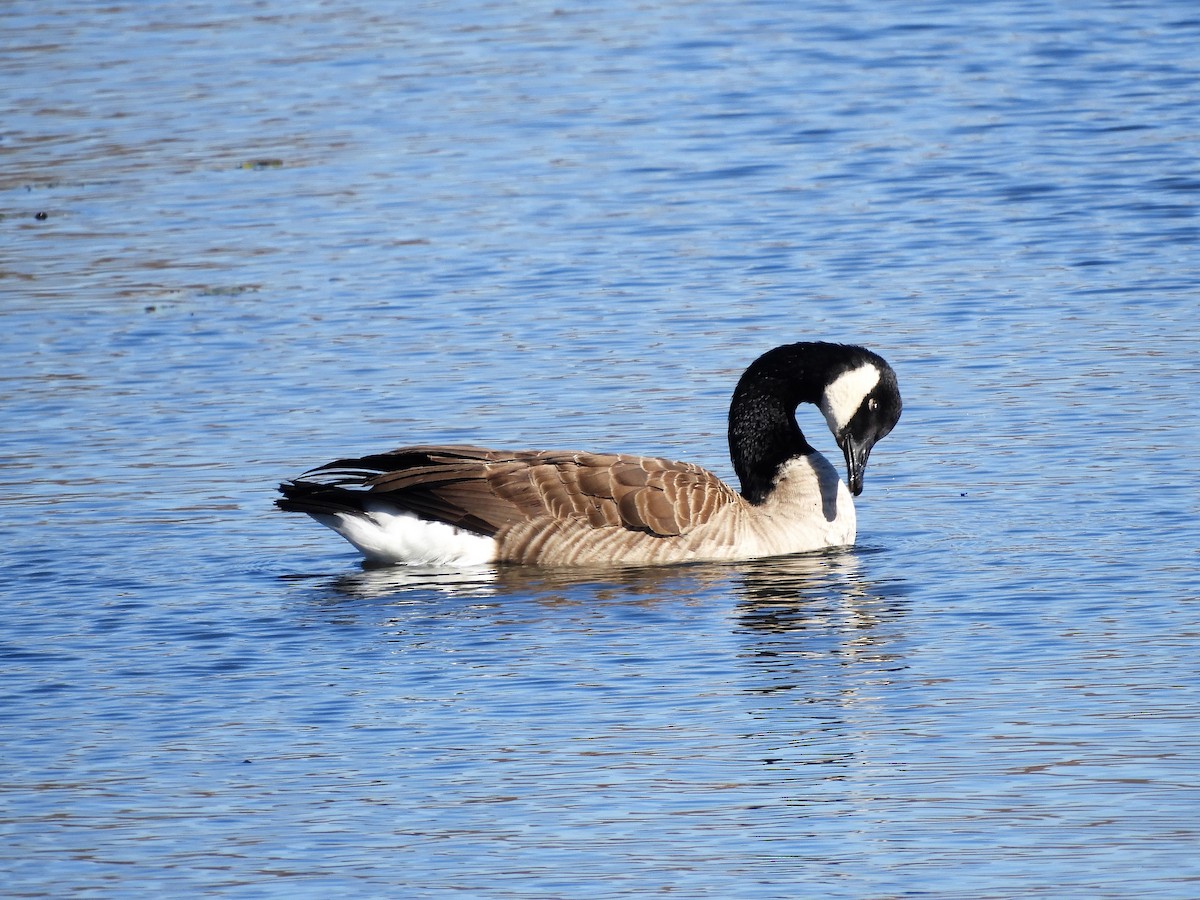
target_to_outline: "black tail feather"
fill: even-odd
[[[284,496],[275,500],[275,504],[281,511],[314,514],[360,513],[364,511],[363,502],[366,496],[364,492],[304,481],[281,482],[279,489]]]

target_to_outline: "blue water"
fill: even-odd
[[[1199,374],[1200,20],[1190,3],[616,3],[608,5],[334,2],[130,5],[6,3],[0,73],[0,578],[0,874],[11,897],[236,896],[883,898],[1193,898],[1200,894],[1200,541]],[[736,375],[765,348],[801,339],[853,340],[881,352],[899,372],[905,417],[871,457],[855,550],[747,564],[608,573],[368,571],[333,533],[271,509],[275,483],[332,457],[435,441],[639,452],[693,460],[729,477],[723,418]],[[842,466],[819,413],[800,411],[809,438]]]

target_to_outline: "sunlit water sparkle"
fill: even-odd
[[[576,896],[1193,898],[1200,890],[1198,687],[1197,236],[1200,22],[1189,4],[882,4],[843,4],[465,4],[121,5],[8,3],[0,75],[0,279],[2,550],[0,857],[9,896],[231,895],[566,898]],[[271,510],[274,484],[326,459],[426,440],[640,452],[699,461],[729,478],[723,419],[736,375],[764,348],[804,338],[863,342],[898,369],[906,413],[870,460],[855,550],[744,564],[603,572],[367,570],[331,532]],[[806,434],[837,460],[819,412],[800,411]]]

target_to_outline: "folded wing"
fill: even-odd
[[[618,527],[664,537],[683,535],[708,521],[722,507],[743,502],[741,497],[713,474],[699,466],[657,458],[563,451],[505,451],[465,446],[413,446],[386,453],[335,461],[302,475],[296,485],[323,485],[343,496],[349,491],[364,499],[381,499],[421,516],[492,536],[509,527],[535,519],[584,520],[593,528]]]

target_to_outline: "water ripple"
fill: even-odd
[[[1015,3],[945,6],[641,3],[586,9],[446,3],[395,11],[373,2],[154,8],[17,2],[6,6],[0,218],[0,353],[3,628],[2,862],[12,894],[293,893],[550,898],[587,893],[721,897],[1189,897],[1195,894],[1197,555],[1195,430],[1197,19],[1171,4],[1071,9]],[[696,460],[727,477],[725,406],[738,373],[765,346],[812,337],[868,343],[896,365],[906,416],[872,457],[854,550],[739,565],[583,572],[368,570],[332,534],[272,511],[274,484],[321,460],[420,440],[624,450]],[[819,449],[839,458],[819,413],[802,409],[800,424]]]

